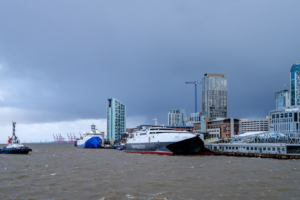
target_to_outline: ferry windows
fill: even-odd
[[[266,147],[263,147],[263,150],[266,151]]]
[[[285,113],[285,118],[289,117],[288,116],[288,113]]]
[[[257,150],[257,147],[255,147],[255,150]]]
[[[299,113],[294,113],[294,120],[295,122],[299,120],[296,119],[298,118],[297,115]]]
[[[273,146],[272,151],[275,151],[275,148]]]
[[[229,147],[226,147],[226,151],[228,148]]]
[[[279,114],[276,114],[276,118],[279,118]]]
[[[253,147],[251,147],[251,150],[253,150]]]
[[[281,114],[281,118],[283,118],[283,114]]]
[[[292,113],[289,113],[289,117],[292,117]]]
[[[272,150],[270,149],[272,148],[268,147],[268,151]]]
[[[247,147],[247,150],[249,150],[249,147]]]
[[[275,114],[273,114],[272,116],[273,120],[275,118]]]
[[[238,150],[238,147],[236,147],[236,150]]]
[[[280,151],[280,149],[281,148],[277,147],[277,151]]]
[[[231,149],[231,147],[228,148]]]
[[[285,148],[282,148],[282,151],[285,151]]]

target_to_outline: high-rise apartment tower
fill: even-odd
[[[121,139],[122,135],[122,134],[126,132],[126,106],[116,99],[112,98],[109,98],[107,101],[107,139],[110,141],[112,138],[115,141]]]
[[[278,108],[290,106],[290,94],[288,90],[281,90],[280,92],[276,92],[275,95],[276,111]]]
[[[290,81],[291,87],[291,92],[290,96],[291,100],[291,106],[300,105],[300,68],[300,61],[293,65],[290,71],[291,75]]]
[[[206,73],[202,81],[202,113],[204,116],[213,118],[218,117],[227,117],[227,79],[224,74],[214,74]]]
[[[168,126],[185,126],[185,119],[186,115],[185,113],[185,109],[173,109],[169,111],[168,116]]]

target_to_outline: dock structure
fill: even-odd
[[[300,159],[300,138],[298,133],[289,133],[269,132],[260,133],[246,136],[239,136],[232,138],[224,140],[218,143],[206,143],[205,146],[208,149],[213,151],[217,155],[236,156],[257,157],[266,158],[289,159]]]

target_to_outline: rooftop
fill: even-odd
[[[223,74],[216,74],[210,73],[206,73],[205,76],[210,77],[221,77],[225,78],[225,75]]]

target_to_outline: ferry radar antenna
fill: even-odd
[[[158,124],[156,117],[153,119],[155,121],[155,125],[159,125]]]

